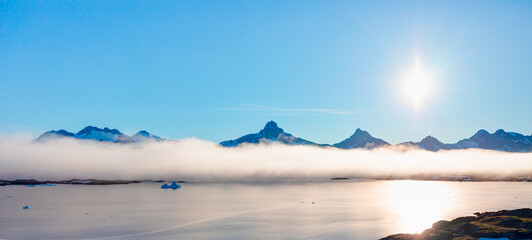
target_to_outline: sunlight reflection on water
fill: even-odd
[[[387,202],[392,212],[399,216],[397,219],[398,227],[404,232],[409,232],[413,233],[420,232],[429,227],[435,222],[442,219],[446,211],[453,208],[452,202],[449,196],[450,188],[443,182],[413,181],[393,181],[387,183],[385,190],[387,194]]]

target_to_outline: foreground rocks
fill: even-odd
[[[433,224],[432,228],[424,230],[421,234],[398,234],[389,236],[380,240],[447,240],[451,239],[456,240],[472,240],[482,238],[506,238],[511,240],[524,239],[532,239],[532,209],[526,208],[525,209],[509,210],[504,210],[495,212],[475,213],[474,216],[464,217],[460,217],[450,221],[441,220]]]

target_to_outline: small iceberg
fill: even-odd
[[[27,205],[23,207],[21,208],[23,209],[27,209],[31,208]]]
[[[161,186],[162,189],[176,189],[181,188],[181,185],[177,184],[176,181],[173,181],[171,185],[169,185],[166,183]]]
[[[177,184],[176,181],[173,181],[171,185],[170,184],[170,188],[175,189],[181,188],[181,185]]]

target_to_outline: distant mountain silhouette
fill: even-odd
[[[142,130],[132,136],[131,138],[132,138],[134,142],[151,141],[161,141],[165,140],[165,139],[158,136],[152,134],[144,130]]]
[[[518,133],[512,132],[506,132],[502,129],[497,130],[495,133],[491,134],[485,130],[481,129],[474,135],[470,138],[461,140],[455,144],[452,144],[454,149],[460,149],[475,148],[496,150],[500,151],[517,152],[532,152],[532,136],[526,136]]]
[[[116,129],[103,128],[103,129],[96,127],[91,126],[87,126],[75,134],[62,129],[57,131],[54,130],[46,132],[39,136],[34,142],[42,142],[65,137],[86,140],[90,140],[107,142],[120,143],[130,143],[146,141],[150,140],[155,141],[160,141],[164,139],[149,133],[145,131],[140,131],[136,134],[130,137],[122,133]]]
[[[347,149],[360,148],[371,149],[383,146],[386,146],[390,144],[381,139],[373,137],[373,136],[366,131],[364,131],[359,128],[357,128],[354,134],[349,137],[341,142],[334,144],[333,146],[338,148]]]
[[[229,147],[234,147],[244,143],[261,143],[280,142],[285,144],[296,145],[317,145],[310,141],[301,138],[295,137],[288,133],[286,133],[280,128],[277,125],[274,121],[271,121],[266,124],[264,128],[257,133],[248,134],[237,139],[233,140],[224,141],[220,143],[222,146]]]
[[[485,130],[481,129],[471,137],[457,142],[448,144],[443,143],[433,136],[427,136],[419,142],[405,142],[396,145],[428,150],[436,152],[442,150],[465,149],[473,148],[512,152],[532,152],[532,135],[525,135],[513,132],[506,132],[500,129],[491,134]],[[285,132],[273,120],[266,124],[264,128],[257,133],[248,134],[236,139],[221,142],[220,145],[227,147],[234,147],[245,143],[250,144],[271,143],[276,142],[291,145],[310,145],[334,147],[344,149],[371,149],[381,147],[391,146],[389,143],[379,138],[374,137],[366,131],[357,128],[353,135],[346,139],[338,143],[332,145],[326,144],[319,144],[297,137]],[[34,141],[39,142],[62,138],[70,138],[117,143],[132,143],[148,141],[162,141],[166,140],[143,130],[130,137],[122,133],[116,129],[105,128],[101,129],[93,126],[88,126],[75,134],[62,129],[57,131],[53,130],[44,133]]]
[[[506,132],[501,129],[492,134],[483,129],[481,129],[470,138],[461,140],[453,144],[445,144],[430,135],[418,143],[406,142],[399,145],[403,145],[412,146],[431,151],[459,149],[466,149],[473,148],[494,150],[512,152],[532,152],[532,136],[526,136],[518,133],[510,132]]]
[[[56,131],[54,130],[46,132],[40,135],[35,141],[44,141],[49,139],[65,137],[74,137],[74,134],[64,130],[63,129]]]
[[[415,143],[416,142],[407,142],[399,144],[397,145],[401,145],[411,147],[415,147],[426,150],[435,152],[441,150],[449,150],[454,148],[449,144],[445,144],[440,141],[434,137],[430,136],[427,136],[419,142]]]

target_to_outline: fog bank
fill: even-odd
[[[31,143],[27,134],[0,135],[0,179],[34,178],[40,180],[59,180],[75,178],[93,178],[110,180],[119,179],[128,180],[139,179],[178,179],[190,181],[259,181],[289,179],[311,179],[322,180],[340,176],[370,178],[388,176],[393,177],[410,176],[420,174],[483,174],[504,176],[509,174],[532,173],[532,153],[510,153],[476,149],[433,152],[423,150],[411,149],[384,148],[372,150],[347,150],[306,146],[291,146],[279,144],[259,145],[246,145],[235,148],[224,148],[215,143],[194,138],[177,141],[155,142],[139,144],[114,144],[65,138],[43,143]]]

